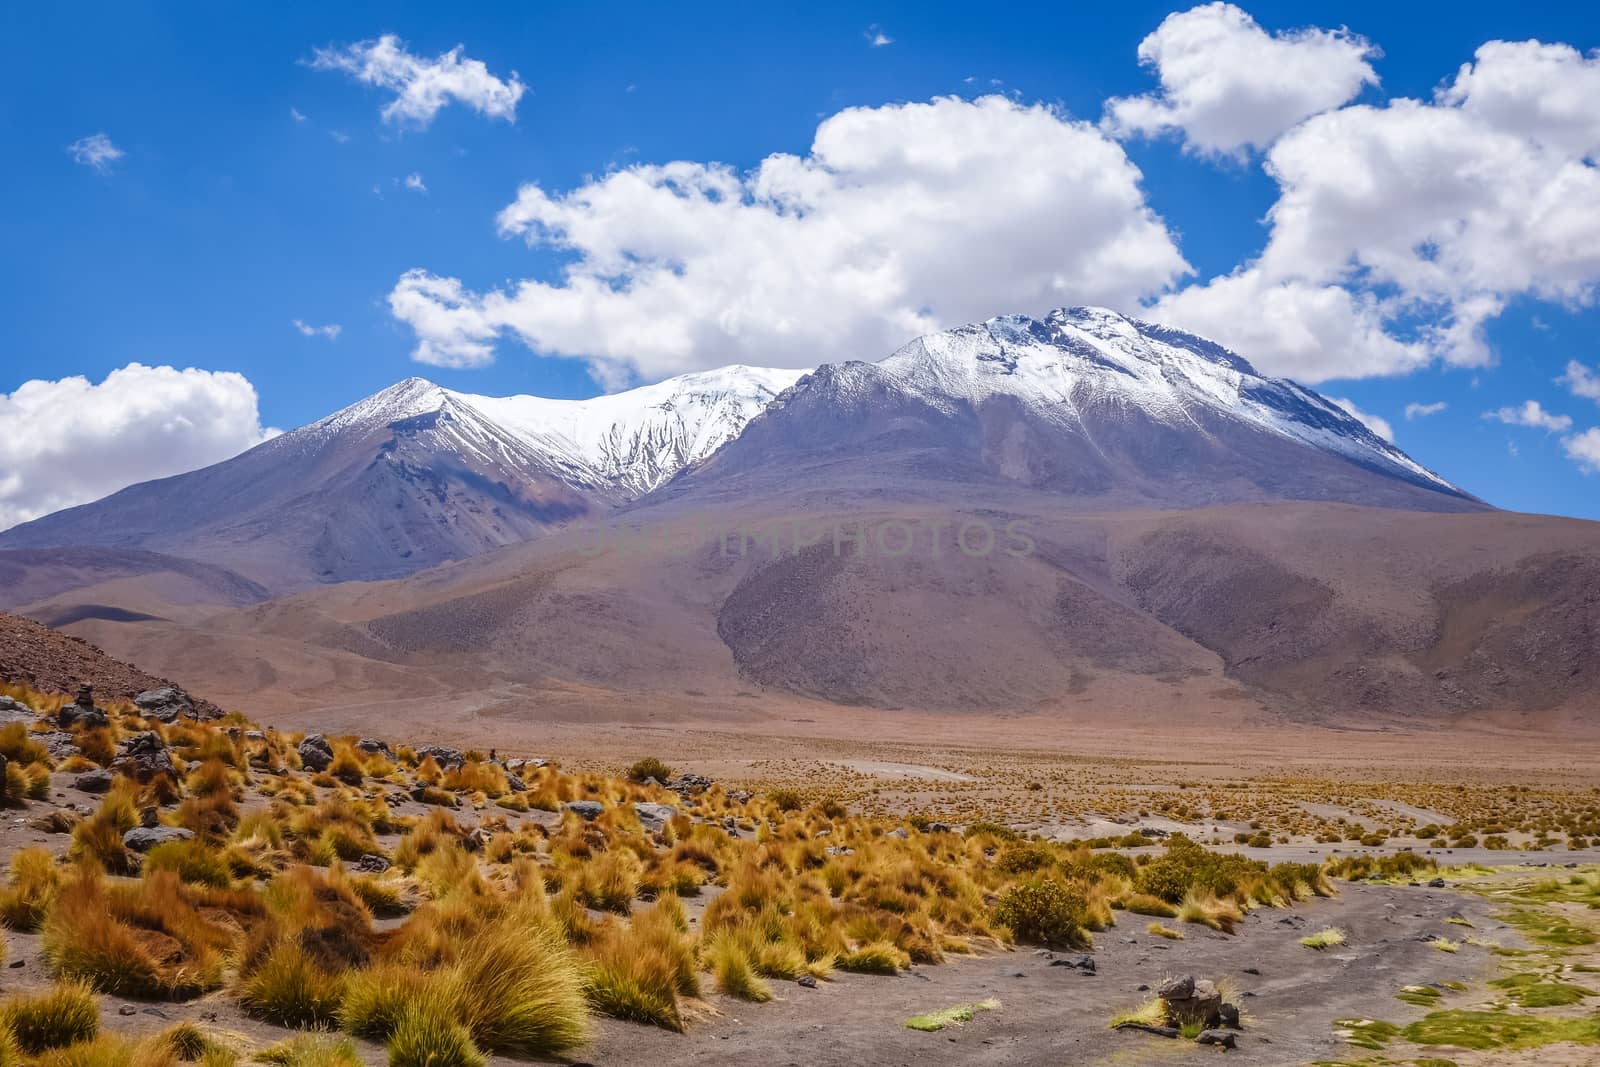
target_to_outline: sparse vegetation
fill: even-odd
[[[1313,949],[1320,950],[1345,944],[1347,939],[1346,933],[1341,929],[1330,926],[1298,940],[1300,944]]]

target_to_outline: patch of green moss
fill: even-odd
[[[1374,1050],[1382,1050],[1400,1031],[1400,1027],[1383,1020],[1363,1019],[1336,1019],[1333,1026],[1349,1043],[1359,1047]]]
[[[1600,940],[1600,936],[1585,927],[1577,925],[1550,911],[1530,909],[1516,909],[1503,916],[1505,922],[1517,928],[1533,940],[1542,944],[1560,947],[1573,947],[1593,944]]]
[[[1396,994],[1397,998],[1410,1005],[1425,1007],[1435,1007],[1442,994],[1439,989],[1428,985],[1409,985],[1404,987]]]
[[[1419,1045],[1450,1045],[1477,1050],[1500,1049],[1528,1049],[1559,1042],[1600,1044],[1600,1016],[1589,1018],[1556,1018],[1513,1014],[1497,1011],[1446,1010],[1432,1013],[1398,1031],[1406,1040]]]
[[[1496,980],[1489,984],[1505,990],[1514,1001],[1527,1008],[1538,1008],[1570,1005],[1578,1003],[1587,997],[1594,995],[1592,991],[1578,985],[1545,980],[1539,974],[1523,973]]]

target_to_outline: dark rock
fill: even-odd
[[[506,776],[508,787],[515,792],[525,792],[527,787],[523,779],[511,772],[507,771]]]
[[[1255,967],[1247,967],[1242,969],[1242,973],[1250,975],[1259,976],[1261,973],[1259,969]]]
[[[177,770],[162,738],[152,730],[131,735],[121,743],[118,759],[113,762],[112,768],[144,784],[161,774],[176,775]]]
[[[303,767],[313,772],[324,772],[332,763],[334,755],[330,744],[322,734],[313,734],[306,737],[300,744],[297,749]]]
[[[1125,1022],[1115,1026],[1117,1030],[1142,1032],[1170,1039],[1174,1039],[1180,1037],[1180,1032],[1178,1028],[1163,1026],[1154,1026],[1132,1022]]]
[[[1201,1032],[1196,1040],[1199,1045],[1212,1045],[1227,1049],[1236,1049],[1236,1036],[1233,1032],[1225,1030],[1208,1029]]]
[[[957,831],[948,823],[935,821],[928,824],[926,832],[931,834],[936,833],[952,833]]]
[[[1447,883],[1442,877],[1435,877],[1427,883],[1428,887],[1433,888],[1447,888]]]
[[[382,873],[388,870],[391,865],[386,858],[377,854],[369,853],[362,856],[355,867],[358,871],[366,873]]]
[[[594,801],[574,801],[561,804],[563,810],[570,811],[587,821],[591,821],[599,816],[604,811],[604,807],[601,803]]]
[[[392,761],[397,756],[388,742],[380,739],[362,738],[356,742],[356,748],[360,751],[367,754],[381,754]]]
[[[128,830],[123,836],[123,844],[132,851],[143,853],[159,845],[173,841],[189,840],[194,837],[193,831],[183,827],[164,826],[148,827],[140,826]]]
[[[426,746],[415,750],[419,761],[431,756],[439,767],[447,770],[462,767],[466,761],[465,754],[460,750],[442,746]]]
[[[24,967],[26,962],[24,959],[18,959],[11,962],[8,966],[12,969],[19,969]]]
[[[77,788],[85,792],[96,794],[109,792],[114,780],[114,775],[103,768],[86,772],[78,776],[74,783]]]
[[[181,714],[194,715],[194,705],[187,695],[181,690],[171,686],[167,686],[141,692],[134,697],[133,701],[147,717],[166,723],[174,722]]]
[[[1241,1029],[1240,1011],[1237,1006],[1229,1002],[1223,1002],[1219,1007],[1218,1012],[1221,1025],[1229,1029]]]
[[[1157,995],[1166,1000],[1182,1000],[1192,998],[1195,988],[1195,980],[1192,975],[1168,977],[1156,989]]]
[[[125,1004],[119,1007],[118,1014],[125,1017],[137,1014],[137,1009],[132,1005]]]
[[[810,989],[815,989],[818,985],[817,979],[808,975],[797,978],[797,984],[802,987]]]

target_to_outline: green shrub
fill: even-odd
[[[659,783],[665,783],[671,780],[673,769],[657,757],[652,756],[643,758],[635,762],[628,768],[626,775],[629,780],[638,783],[642,783],[648,779],[653,778]]]
[[[1058,879],[1046,878],[1024,881],[1009,887],[1001,897],[995,908],[995,920],[1010,929],[1018,940],[1050,946],[1085,948],[1090,947],[1091,939],[1086,929],[1088,908],[1084,895],[1077,889]]]

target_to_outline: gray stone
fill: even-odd
[[[75,781],[76,787],[85,792],[97,794],[109,792],[115,777],[110,771],[99,769],[86,772],[78,777]]]
[[[40,718],[29,706],[9,697],[0,696],[0,725],[7,725],[14,722],[20,722],[26,725],[31,725]]]
[[[664,828],[667,823],[679,813],[678,809],[668,805],[643,802],[634,802],[633,807],[643,828],[648,832],[655,833]]]
[[[152,730],[131,735],[120,746],[120,756],[113,764],[113,769],[144,783],[161,774],[175,775],[177,770],[162,738]]]
[[[313,734],[306,737],[300,744],[297,750],[303,767],[313,772],[324,772],[332,762],[334,755],[330,744],[322,734]]]
[[[194,837],[193,831],[183,827],[163,826],[148,827],[140,826],[128,830],[123,837],[123,844],[133,851],[142,853],[167,842],[188,840]]]
[[[563,810],[570,811],[587,821],[591,821],[599,816],[604,811],[604,807],[601,803],[594,801],[574,801],[561,804]]]
[[[1120,1030],[1142,1032],[1170,1039],[1174,1039],[1180,1036],[1179,1028],[1160,1026],[1153,1026],[1145,1024],[1132,1022],[1125,1022],[1117,1025],[1115,1029]]]
[[[1164,1000],[1179,1000],[1188,999],[1193,996],[1195,985],[1195,979],[1189,975],[1170,977],[1164,980],[1156,987],[1156,994]]]
[[[366,873],[382,873],[388,870],[392,864],[384,857],[373,853],[363,855],[356,865],[357,870]]]
[[[1232,1031],[1213,1029],[1208,1029],[1201,1032],[1196,1040],[1199,1045],[1212,1045],[1227,1049],[1236,1049],[1236,1036]]]
[[[367,738],[362,738],[356,742],[356,748],[363,753],[372,754],[381,754],[392,761],[397,755],[386,740]]]

